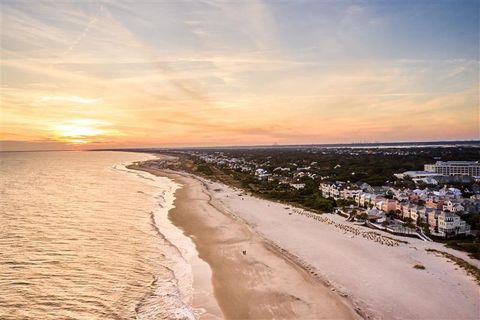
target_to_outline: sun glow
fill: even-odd
[[[14,150],[84,148],[218,146],[225,145],[346,143],[357,142],[477,140],[480,135],[479,118],[479,60],[478,1],[462,1],[462,6],[452,1],[394,1],[402,4],[387,6],[381,1],[197,1],[195,6],[179,1],[101,1],[56,1],[54,7],[49,0],[32,1],[2,1],[0,39],[0,148],[10,147]],[[410,12],[428,12],[415,16]]]
[[[90,142],[94,137],[104,135],[105,131],[99,128],[100,123],[96,121],[88,119],[78,119],[74,120],[71,120],[56,126],[54,131],[57,139],[64,142],[75,144],[84,144]]]
[[[40,102],[66,102],[82,104],[94,104],[102,101],[102,99],[92,98],[87,98],[76,96],[45,96],[40,99]]]

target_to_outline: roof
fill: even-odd
[[[403,175],[412,176],[410,177],[429,176],[438,176],[439,174],[434,172],[424,171],[407,171],[403,173]]]
[[[479,165],[479,161],[438,161],[437,160],[436,165],[462,165]]]

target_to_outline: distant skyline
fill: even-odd
[[[202,1],[9,1],[1,0],[1,41],[0,150],[69,149],[297,144],[408,141],[479,140],[480,136],[480,1]]]

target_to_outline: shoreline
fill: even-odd
[[[213,192],[215,201],[228,208],[237,216],[252,226],[255,230],[287,252],[304,261],[342,296],[347,296],[364,318],[385,319],[476,319],[480,316],[480,287],[474,276],[467,271],[440,254],[434,254],[431,249],[448,252],[453,256],[460,258],[476,267],[480,267],[480,262],[469,257],[466,253],[447,248],[438,243],[426,242],[419,239],[400,237],[365,227],[350,224],[342,217],[332,214],[315,214],[306,210],[282,203],[274,202],[246,194],[241,190],[221,183],[205,180]],[[416,263],[423,265],[427,268],[422,272],[415,268]],[[256,214],[259,209],[262,214]]]
[[[358,307],[355,308],[349,299],[339,293],[320,277],[316,277],[305,263],[300,263],[299,259],[269,240],[255,232],[248,223],[225,210],[218,204],[214,204],[212,195],[207,184],[199,178],[187,173],[147,168],[136,165],[131,168],[170,178],[183,186],[175,192],[175,207],[169,213],[169,219],[187,235],[194,243],[201,259],[208,263],[211,269],[213,292],[224,317],[230,319],[302,318],[307,319],[360,319],[362,312]],[[208,306],[204,306],[207,311],[204,319],[216,314]]]
[[[282,259],[284,263],[292,264],[301,270],[310,283],[314,282],[331,291],[350,310],[350,316],[367,319],[477,319],[480,315],[480,295],[479,284],[468,272],[440,254],[435,253],[433,249],[444,251],[464,260],[478,268],[480,263],[464,253],[447,248],[438,243],[426,242],[413,238],[407,239],[364,227],[349,224],[341,217],[330,214],[318,215],[290,205],[267,200],[246,194],[243,190],[187,173],[162,169],[142,168],[146,171],[174,178],[182,178],[199,183],[208,199],[203,199],[222,216],[227,216],[257,235],[264,249]],[[205,258],[201,257],[208,262],[213,273],[217,267]],[[426,266],[424,270],[416,269],[416,265]],[[188,198],[178,202],[189,203]],[[218,300],[218,289],[215,295]]]

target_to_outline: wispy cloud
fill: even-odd
[[[81,33],[68,47],[61,55],[61,57],[65,56],[66,55],[73,50],[76,46],[80,44],[81,41],[85,38],[92,27],[98,20],[102,13],[104,8],[102,4],[99,7],[98,12],[96,15],[91,18],[90,19]]]
[[[468,23],[476,15],[455,6],[441,12],[432,11],[421,21],[409,15],[408,5],[401,3],[397,9],[375,3],[306,1],[302,3],[262,1],[231,2],[209,0],[197,2],[141,2],[135,5],[128,1],[64,2],[53,5],[49,2],[9,2],[2,4],[1,56],[2,88],[0,95],[2,107],[1,130],[2,139],[27,141],[47,139],[95,143],[99,145],[221,144],[345,142],[357,140],[452,139],[478,137],[479,64],[477,47],[473,52],[471,45],[478,43],[478,30],[474,31]],[[428,25],[437,25],[437,16],[448,15],[451,10],[465,18],[461,21],[445,20],[451,27],[441,39]],[[416,33],[403,34],[405,20],[418,27]],[[445,43],[457,48],[455,52],[447,50]],[[79,119],[90,119],[91,123],[74,122]]]
[[[97,103],[102,101],[102,99],[98,98],[87,98],[76,96],[45,96],[40,99],[40,102],[69,102],[83,104],[92,104]]]

